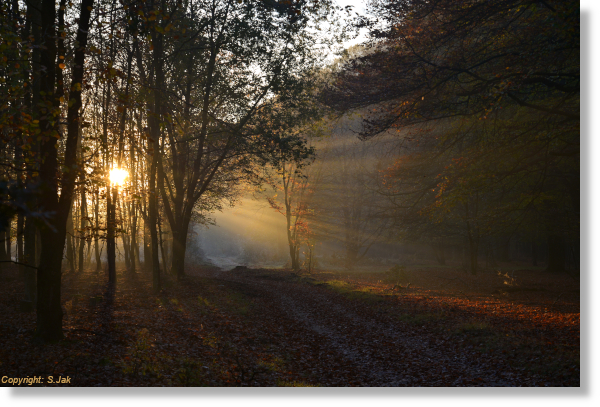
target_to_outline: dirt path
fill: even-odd
[[[327,288],[309,285],[293,279],[250,270],[239,272],[212,271],[210,277],[232,289],[260,299],[261,307],[255,318],[266,322],[266,326],[275,325],[275,330],[284,334],[289,343],[280,343],[289,348],[300,347],[308,341],[313,342],[309,354],[303,354],[304,359],[328,359],[328,382],[346,381],[350,373],[352,383],[369,386],[462,386],[467,385],[496,386],[535,385],[530,378],[506,365],[492,364],[467,345],[457,353],[455,339],[445,335],[434,335],[410,324],[394,321],[384,312],[363,302],[359,304]]]
[[[55,344],[39,344],[34,341],[35,314],[16,312],[24,288],[15,271],[0,269],[0,333],[5,345],[0,351],[0,363],[6,376],[72,377],[71,386],[579,386],[579,313],[554,311],[490,298],[469,299],[408,290],[391,293],[389,287],[377,291],[367,284],[354,285],[336,280],[320,281],[295,275],[289,271],[264,269],[224,271],[209,267],[188,270],[190,275],[179,283],[167,277],[159,294],[152,291],[151,276],[143,273],[119,278],[116,292],[107,291],[105,275],[89,272],[64,278],[63,296],[65,340]]]

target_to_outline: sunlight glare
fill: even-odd
[[[122,186],[124,182],[128,175],[127,171],[123,169],[115,168],[110,171],[110,176],[109,174],[110,181],[113,185]]]

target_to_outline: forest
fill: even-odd
[[[570,0],[368,0],[364,12],[327,0],[7,0],[0,2],[0,254],[0,376],[42,378],[22,385],[121,386],[494,386],[580,387],[580,5]]]

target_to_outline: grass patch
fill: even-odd
[[[496,336],[488,339],[484,349],[490,352],[500,352],[510,358],[512,366],[538,375],[552,378],[566,385],[572,385],[580,381],[580,349],[576,345],[550,341],[543,337],[538,336],[534,330],[520,330],[510,334]]]
[[[383,296],[376,292],[370,287],[367,286],[357,287],[347,282],[340,280],[330,280],[325,282],[321,281],[316,283],[315,285],[323,285],[336,292],[343,295],[348,299],[369,301],[370,302],[377,302],[384,301]]]
[[[208,299],[201,297],[203,296],[198,296],[197,299],[199,304],[206,307],[211,307],[212,305],[209,301]]]
[[[504,287],[498,290],[500,291],[513,292],[535,292],[544,291],[546,290],[542,288],[526,287]]]
[[[227,303],[227,309],[231,312],[239,315],[246,316],[250,314],[251,306],[251,301],[249,301],[243,293],[237,292],[227,292],[225,295],[225,299]]]
[[[213,311],[212,310],[213,305],[212,305],[208,299],[201,297],[203,296],[198,296],[197,298],[199,306],[200,306],[200,314],[204,315],[208,314]]]
[[[210,374],[210,369],[197,361],[186,357],[176,361],[179,367],[175,374],[172,377],[171,381],[173,386],[196,387],[203,387],[208,386],[206,376]]]
[[[156,358],[151,349],[154,339],[148,329],[144,328],[137,332],[137,338],[135,342],[130,345],[128,354],[121,360],[120,365],[124,374],[131,374],[135,376],[140,375],[149,375],[155,377],[161,377],[160,366]]]
[[[385,272],[383,276],[382,281],[388,284],[391,284],[395,286],[401,286],[402,284],[406,284],[410,283],[411,278],[411,274],[405,266],[395,265]]]
[[[538,351],[533,353],[531,359],[518,359],[515,364],[538,375],[553,377],[567,381],[578,381],[580,374],[580,356],[579,351],[575,352],[564,349],[555,349],[553,353]]]
[[[256,365],[267,369],[272,372],[276,372],[282,370],[285,364],[283,359],[277,357],[273,357],[275,358],[259,360]]]
[[[469,322],[463,323],[456,327],[455,332],[457,334],[467,335],[473,337],[491,336],[495,335],[492,329],[488,324],[480,322]]]
[[[296,380],[292,381],[289,381],[277,380],[277,386],[282,387],[320,387],[322,386],[318,384],[316,385],[310,384],[305,382]]]
[[[340,280],[331,280],[324,282],[326,285],[335,290],[341,292],[345,292],[350,291],[352,290],[352,286],[348,283],[344,281]]]
[[[202,341],[204,345],[212,348],[217,349],[219,348],[220,342],[219,338],[213,333],[209,333],[203,337],[202,336]]]

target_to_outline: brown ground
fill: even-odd
[[[159,295],[152,294],[148,275],[121,276],[114,296],[105,289],[105,276],[89,273],[64,277],[65,340],[57,344],[36,345],[33,339],[35,315],[17,312],[22,290],[15,268],[3,267],[0,273],[0,335],[4,345],[0,351],[0,374],[11,377],[41,376],[70,377],[74,386],[307,386],[579,386],[579,282],[569,275],[548,275],[544,272],[519,269],[504,275],[488,272],[474,277],[449,268],[413,268],[402,272],[400,281],[390,274],[362,272],[326,272],[298,275],[285,270],[248,269],[240,268],[227,272],[211,267],[188,269],[189,275],[183,283],[169,282]]]

